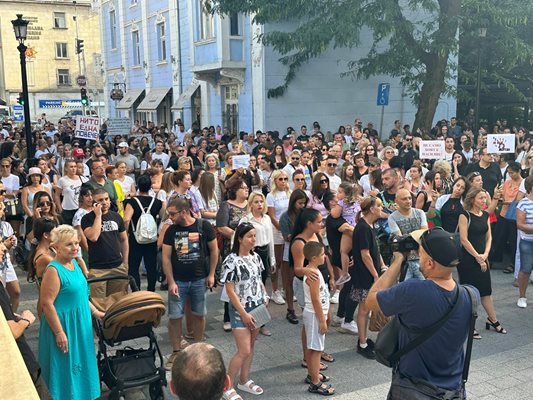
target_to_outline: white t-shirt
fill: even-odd
[[[74,179],[70,179],[68,176],[64,176],[59,179],[57,187],[62,190],[63,199],[61,205],[64,210],[75,210],[79,208],[79,204],[78,204],[80,189],[83,183],[87,181],[87,178],[83,177],[78,177]]]
[[[132,188],[135,184],[134,179],[127,175],[124,176],[124,181],[122,182],[118,179],[114,181],[119,184],[121,188],[124,195],[132,191]]]
[[[75,227],[79,226],[81,225],[81,221],[83,217],[84,216],[90,212],[82,208],[79,208],[76,212],[73,218],[72,222],[72,226]]]
[[[335,175],[330,175],[326,173],[326,175],[329,179],[329,181],[330,189],[335,192],[337,191],[341,183],[341,179],[339,176]]]
[[[289,200],[290,193],[278,191],[272,192],[267,194],[266,200],[267,206],[275,208],[276,219],[278,222],[282,214],[288,210]]]
[[[161,160],[165,169],[167,168],[169,161],[170,158],[168,154],[164,153],[158,154],[154,152],[151,157],[153,162],[153,160]]]

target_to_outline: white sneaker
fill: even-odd
[[[285,290],[284,289],[280,289],[279,291],[283,299],[287,299],[286,298]]]
[[[336,315],[335,315],[332,317],[331,326],[339,326],[344,322],[344,318],[340,317],[339,317]]]
[[[330,298],[330,303],[333,304],[338,304],[339,302],[339,295],[340,291],[338,290],[336,290],[332,296]]]
[[[356,335],[358,334],[358,329],[356,324],[355,321],[352,321],[348,323],[343,322],[340,327],[340,331],[344,333],[346,333]]]
[[[517,306],[520,308],[526,308],[527,306],[527,298],[519,298],[517,302]]]
[[[277,291],[272,292],[271,299],[275,304],[281,305],[285,304],[285,301],[282,296],[279,290],[275,290]]]

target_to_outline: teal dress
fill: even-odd
[[[100,384],[93,339],[92,322],[88,298],[88,285],[85,277],[76,261],[72,260],[75,269],[71,271],[55,261],[51,261],[47,268],[56,268],[60,281],[60,288],[54,303],[59,320],[68,340],[68,353],[63,353],[57,346],[55,336],[44,314],[41,320],[39,336],[39,360],[42,370],[42,375],[49,389],[52,396],[55,400],[92,400],[100,397]]]

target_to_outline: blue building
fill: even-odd
[[[347,71],[347,62],[366,54],[371,39],[368,35],[368,46],[350,50],[340,49],[331,50],[302,67],[284,95],[278,98],[268,98],[267,90],[283,83],[287,68],[278,61],[280,55],[258,43],[255,38],[275,27],[254,25],[248,15],[214,16],[203,11],[204,0],[152,1],[124,0],[101,0],[102,41],[108,93],[114,84],[126,91],[124,98],[115,104],[111,101],[108,108],[109,116],[128,116],[132,119],[171,123],[177,118],[182,118],[187,128],[195,121],[199,126],[220,125],[233,131],[276,130],[283,132],[289,125],[297,129],[303,124],[310,126],[315,119],[320,122],[323,130],[335,131],[339,125],[352,123],[357,116],[379,128],[382,108],[376,104],[378,83],[390,83],[390,101],[383,111],[383,131],[388,132],[396,119],[412,125],[416,109],[405,93],[398,79],[384,76],[358,81],[340,77],[341,73]],[[450,118],[456,113],[456,99],[444,97],[439,103],[435,119]]]

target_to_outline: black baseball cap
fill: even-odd
[[[410,235],[428,254],[435,261],[445,267],[457,267],[459,256],[459,250],[458,245],[454,237],[454,235],[439,227],[428,230],[419,230],[413,231]]]

